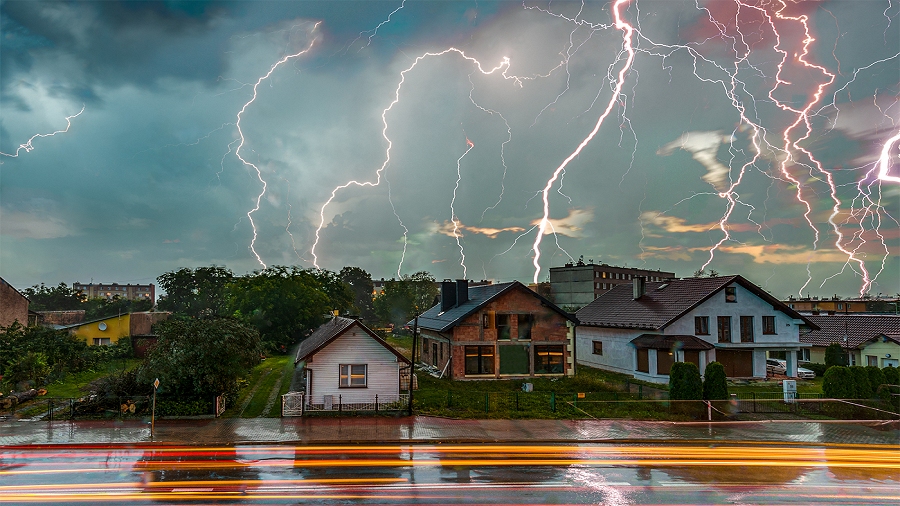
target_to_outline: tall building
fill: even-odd
[[[137,284],[127,284],[123,285],[116,283],[92,283],[84,284],[76,282],[71,286],[75,290],[80,290],[86,298],[98,298],[98,297],[110,299],[117,295],[121,298],[132,300],[148,300],[155,301],[155,284],[149,284],[145,285]]]
[[[575,263],[568,263],[561,267],[549,268],[551,300],[557,305],[564,308],[580,308],[587,305],[600,295],[621,284],[632,284],[632,280],[637,277],[642,277],[648,282],[658,282],[675,278],[675,273],[652,270],[613,266],[602,264],[585,263],[580,260]]]

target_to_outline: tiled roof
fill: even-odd
[[[514,282],[468,287],[468,301],[442,313],[440,302],[420,315],[418,323],[420,328],[443,332],[455,326],[464,319],[495,298],[513,288],[520,287],[528,291],[548,306],[570,320],[574,320],[571,314],[565,312],[548,300],[517,281]],[[413,325],[411,320],[408,325]]]
[[[397,356],[401,362],[409,363],[409,360],[388,344],[380,337],[357,320],[348,318],[339,317],[335,317],[321,326],[308,337],[301,342],[295,360],[295,364],[306,359],[338,337],[355,325],[359,326],[362,330],[368,334],[376,341]]]
[[[633,286],[629,284],[621,284],[606,292],[576,313],[580,325],[593,326],[661,330],[730,284],[737,283],[769,303],[778,310],[796,319],[805,318],[757,286],[738,275],[730,276],[676,279],[665,282],[646,282],[645,293],[638,299],[633,299]]]
[[[846,348],[856,348],[861,344],[882,334],[889,335],[900,334],[900,315],[854,314],[836,314],[834,315],[814,315],[805,317],[811,322],[817,325],[819,329],[800,335],[800,341],[817,346],[826,346],[835,342],[839,343]],[[847,342],[842,341],[846,334]]]
[[[630,342],[637,348],[647,348],[661,350],[670,350],[674,349],[691,350],[707,350],[712,349],[716,346],[692,335],[671,335],[649,334],[642,334]]]

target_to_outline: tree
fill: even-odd
[[[339,274],[340,279],[349,286],[354,295],[354,306],[357,312],[363,320],[371,322],[376,318],[373,302],[374,285],[372,281],[371,276],[368,272],[358,267],[344,267]]]
[[[259,333],[253,328],[231,318],[211,318],[207,319],[170,319],[157,325],[158,340],[143,366],[139,375],[141,384],[150,384],[155,378],[159,378],[166,391],[181,395],[198,397],[213,396],[233,391],[239,378],[246,375],[261,360],[261,345]]]
[[[228,314],[227,308],[226,287],[234,278],[233,272],[225,268],[213,265],[209,267],[200,267],[195,269],[183,268],[176,271],[167,272],[157,278],[159,285],[166,293],[157,303],[159,309],[192,317],[211,316],[224,316]]]
[[[153,305],[153,301],[146,299],[128,299],[117,295],[108,299],[103,297],[99,297],[86,300],[83,305],[85,312],[85,319],[88,321],[112,316],[150,310]]]
[[[690,362],[675,362],[670,370],[669,395],[670,400],[701,400],[703,392],[703,386],[699,370],[695,364]]]
[[[270,343],[278,348],[291,346],[307,333],[321,325],[332,308],[332,301],[322,289],[322,285],[315,276],[308,271],[295,267],[273,266],[246,276],[235,278],[228,286],[228,306],[234,316],[243,320],[257,329],[265,342]]]
[[[885,376],[881,369],[876,366],[866,366],[865,369],[868,376],[869,384],[871,389],[873,393],[878,393],[879,387],[886,383]]]
[[[853,378],[854,398],[859,399],[868,399],[872,397],[873,389],[869,382],[869,377],[865,367],[859,366],[853,366],[849,368]]]
[[[825,363],[826,367],[839,366],[847,366],[847,355],[839,343],[835,342],[828,345],[825,351]]]
[[[29,309],[36,311],[51,311],[74,310],[83,309],[84,295],[80,290],[74,290],[61,281],[56,287],[50,288],[41,283],[30,288],[23,290],[23,294],[30,300]]]
[[[827,398],[836,399],[849,399],[854,397],[855,390],[853,383],[853,375],[848,367],[842,366],[833,366],[826,371],[823,378],[823,392]]]
[[[355,299],[353,290],[337,273],[323,269],[310,269],[306,271],[315,279],[319,282],[320,288],[329,298],[332,310],[337,310],[342,314],[351,310]]]
[[[422,313],[433,305],[438,294],[438,289],[434,279],[428,272],[422,271],[411,275],[405,275],[399,280],[392,280],[385,282],[383,293],[376,297],[373,304],[378,318],[383,322],[398,325],[404,325],[418,314]]]
[[[23,371],[33,371],[41,369],[33,366],[43,363],[50,369],[43,376],[55,372],[71,371],[77,372],[96,363],[99,357],[98,352],[87,346],[85,342],[63,330],[56,330],[40,326],[25,327],[15,321],[10,327],[0,327],[0,376],[5,376],[5,380],[10,380]],[[104,351],[108,347],[97,347]],[[26,379],[39,379],[33,376]]]
[[[882,371],[885,378],[885,383],[892,385],[900,385],[900,369],[893,367],[885,367]]]
[[[705,376],[703,384],[703,399],[708,400],[726,400],[729,398],[727,388],[727,380],[725,370],[723,365],[717,361],[707,364],[705,372]]]

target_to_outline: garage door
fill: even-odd
[[[753,377],[753,372],[752,351],[746,350],[732,350],[716,349],[716,360],[723,364],[727,377]]]

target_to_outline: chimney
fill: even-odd
[[[464,279],[456,279],[456,305],[458,306],[463,304],[468,301],[468,280]]]
[[[441,283],[441,313],[451,309],[456,306],[456,288],[452,280],[446,279]]]
[[[633,279],[633,299],[637,300],[644,294],[646,290],[645,283],[645,278],[641,276],[634,276]]]

